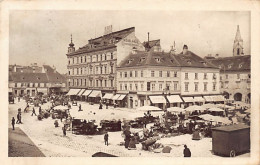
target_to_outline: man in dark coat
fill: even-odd
[[[41,114],[42,110],[41,109],[41,105],[39,108],[39,114]]]
[[[16,118],[12,117],[12,122],[11,122],[13,129],[14,131],[15,129],[14,127],[15,123],[15,119]]]
[[[32,115],[31,115],[32,117],[34,113],[36,117],[37,116],[35,112],[35,110],[33,106]]]
[[[22,124],[21,117],[22,119],[21,113],[19,113],[19,124]]]
[[[108,145],[108,133],[106,132],[104,136],[105,145],[109,146]]]
[[[191,157],[191,153],[189,147],[188,149],[187,145],[184,145],[184,152],[183,150],[184,157]]]
[[[79,110],[77,111],[82,111],[81,106],[81,104],[79,104]]]
[[[63,135],[66,136],[66,129],[65,124],[63,128],[62,127],[63,133]]]

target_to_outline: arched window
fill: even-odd
[[[240,49],[237,49],[237,55],[241,54],[240,53]]]

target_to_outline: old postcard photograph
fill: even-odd
[[[155,1],[147,5],[147,1],[123,1],[113,4],[103,1],[98,2],[90,1],[81,2],[73,1],[24,1],[24,4],[14,1],[3,1],[1,8],[1,76],[3,80],[1,87],[3,101],[1,121],[2,145],[3,143],[1,158],[8,164],[31,164],[60,163],[99,164],[106,160],[112,164],[126,163],[149,164],[170,164],[174,161],[184,164],[217,164],[221,163],[236,164],[259,164],[259,158],[259,22],[259,1],[236,1],[237,4],[221,2],[222,6],[215,1],[216,7],[204,2],[202,6],[185,7],[189,1],[185,2]]]

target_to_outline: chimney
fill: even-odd
[[[17,72],[17,68],[15,63],[14,68],[14,72]]]
[[[185,45],[183,47],[183,54],[186,54],[188,51],[188,47],[189,46]]]
[[[173,45],[172,47],[171,45],[170,54],[173,54],[174,55],[176,51]]]
[[[215,58],[218,58],[219,56],[219,54],[217,54],[216,53]]]

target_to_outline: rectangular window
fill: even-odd
[[[98,87],[98,80],[96,80],[96,87]]]
[[[224,88],[224,84],[225,83],[221,82],[221,88]]]
[[[193,84],[195,85],[195,92],[198,92],[198,83]]]
[[[220,76],[220,80],[222,80],[222,76]]]
[[[174,83],[174,91],[177,91],[178,87],[178,84],[176,83]]]
[[[107,66],[104,66],[104,71],[106,75],[107,73]]]
[[[87,61],[87,59],[85,55],[84,59],[85,57],[85,64]]]
[[[248,78],[250,79],[251,78],[251,74],[248,74]]]
[[[138,77],[138,71],[135,71],[135,77]]]
[[[113,73],[113,66],[111,66],[111,73]]]
[[[154,77],[154,71],[151,71],[151,77]]]
[[[90,62],[92,62],[92,56],[90,56]]]
[[[177,77],[177,71],[174,71],[174,77]]]
[[[17,87],[17,83],[15,83],[15,87]]]
[[[207,73],[204,73],[204,79],[207,79]]]
[[[120,78],[122,78],[122,72],[120,72]]]
[[[155,84],[154,83],[150,86],[152,86],[151,89],[153,91],[155,91]]]
[[[195,73],[195,78],[197,81],[198,77],[198,73]]]
[[[216,91],[216,83],[213,83],[213,91]]]
[[[170,77],[170,71],[167,71],[167,77]]]
[[[96,61],[99,61],[98,55],[96,55]]]
[[[102,61],[102,53],[100,56],[100,61]]]
[[[132,77],[132,71],[130,71],[130,77]]]
[[[228,74],[226,74],[226,79],[228,79]]]
[[[111,59],[113,59],[113,53],[111,53]]]
[[[159,77],[162,77],[162,71],[159,71]]]
[[[188,73],[185,73],[185,79],[188,79]]]
[[[204,91],[207,91],[207,83],[204,83]]]
[[[115,86],[114,85],[113,80],[109,81],[111,82],[111,87]]]
[[[144,84],[141,84],[141,91],[145,90],[144,89]]]
[[[105,82],[105,87],[107,87],[107,80],[103,81]]]
[[[141,71],[141,77],[143,77],[143,71]]]
[[[225,82],[225,88],[228,88],[228,82]]]
[[[103,74],[103,67],[101,65],[100,70],[100,74]]]
[[[122,90],[122,84],[120,84],[120,90]]]
[[[125,76],[123,77],[127,77],[127,72],[124,72],[124,74]]]
[[[132,84],[130,84],[130,89],[132,92]]]
[[[125,90],[127,90],[127,84],[125,84]]]
[[[213,80],[215,80],[217,78],[215,73],[213,73]]]
[[[237,74],[237,79],[240,79],[240,74]]]
[[[100,87],[103,87],[103,83],[101,79],[100,82]]]
[[[159,91],[162,91],[162,84],[159,84]]]
[[[98,74],[98,67],[96,67],[96,74]]]
[[[138,84],[135,84],[135,90],[138,91]]]
[[[185,83],[185,92],[188,92],[189,88],[189,83]]]
[[[168,83],[166,83],[166,90],[168,90],[169,92],[170,88],[170,84]]]
[[[150,91],[150,82],[147,82],[147,91]]]

